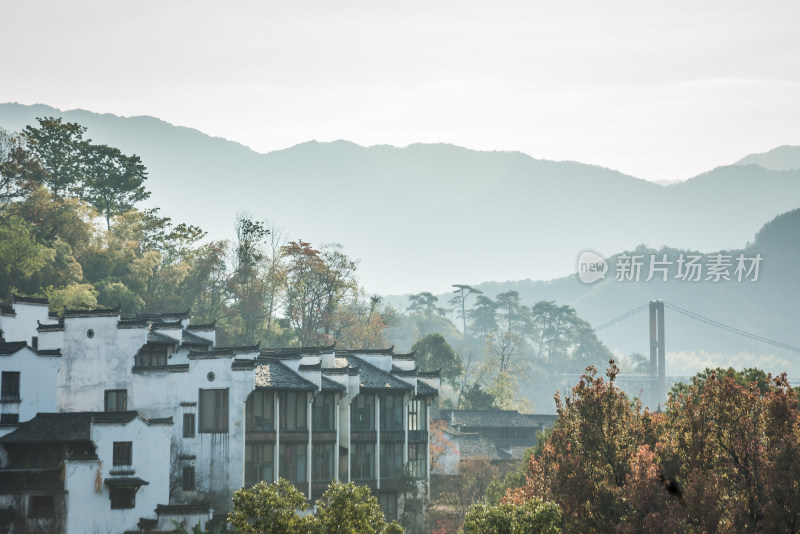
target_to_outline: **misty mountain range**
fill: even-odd
[[[669,246],[706,251],[744,247],[767,220],[800,204],[800,147],[783,147],[767,154],[749,156],[736,165],[720,167],[686,181],[666,187],[605,168],[580,163],[539,160],[518,152],[481,152],[444,144],[364,147],[345,141],[322,143],[313,141],[262,155],[242,145],[149,117],[123,117],[80,110],[62,112],[44,105],[0,104],[0,127],[17,131],[41,116],[56,116],[88,126],[88,138],[140,155],[149,172],[150,203],[175,220],[202,226],[215,239],[232,237],[235,213],[243,211],[283,226],[290,236],[314,243],[342,242],[348,255],[361,259],[360,277],[367,290],[384,294],[447,290],[451,283],[479,283],[489,280],[546,280],[572,273],[577,252],[588,247],[608,254],[645,244],[652,247]]]

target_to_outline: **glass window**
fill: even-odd
[[[111,487],[110,491],[111,509],[130,509],[135,507],[135,497],[136,489],[128,487]]]
[[[306,444],[281,444],[279,451],[279,473],[280,477],[295,483],[303,482],[307,482],[306,465]]]
[[[200,416],[199,429],[200,433],[223,433],[228,431],[228,389],[201,389],[199,397],[199,412]]]
[[[392,479],[401,477],[403,473],[403,443],[382,443],[380,449],[380,454],[381,470],[380,474],[382,479]]]
[[[184,413],[183,416],[183,438],[191,438],[195,437],[195,413]]]
[[[379,503],[382,510],[387,521],[393,521],[397,519],[397,503],[398,499],[396,494],[390,493],[381,493],[379,496]]]
[[[132,465],[132,442],[113,442],[113,466],[128,466]]]
[[[409,404],[409,431],[427,430],[427,406],[424,400],[412,400]]]
[[[247,431],[270,431],[274,430],[274,395],[272,391],[254,391],[248,398],[246,404],[246,427]]]
[[[106,390],[105,395],[104,404],[106,413],[107,412],[127,411],[127,390],[121,389],[123,390]]]
[[[4,371],[2,374],[2,379],[0,383],[0,397],[4,400],[19,400],[20,396],[20,372],[14,372]]]
[[[274,462],[274,445],[262,443],[248,443],[245,447],[245,485],[252,485],[264,480],[271,484],[274,480],[274,472],[273,468]]]
[[[299,393],[295,392],[283,392],[279,394],[280,425],[280,429],[289,431],[302,430],[307,430],[307,425],[306,421],[307,415],[307,394],[304,392]]]
[[[352,480],[370,480],[375,478],[374,444],[370,443],[356,443],[352,445],[353,451],[351,465],[351,474]]]
[[[165,366],[167,365],[168,353],[168,347],[165,345],[144,345],[137,354],[135,358],[135,365],[144,367]]]
[[[313,455],[312,462],[312,471],[313,481],[330,481],[334,479],[335,475],[335,469],[334,444],[320,444],[314,443],[312,446]]]
[[[382,431],[399,431],[403,430],[403,395],[387,394],[381,400],[380,427]]]
[[[335,425],[336,395],[332,393],[322,393],[317,395],[314,401],[312,412],[313,414],[313,430],[318,431],[335,431]]]
[[[351,406],[351,430],[358,431],[366,431],[375,429],[374,422],[374,397],[369,394],[359,394],[353,400]]]
[[[184,465],[182,471],[182,487],[183,491],[195,491],[195,467],[190,465]]]
[[[419,444],[411,443],[408,445],[409,449],[409,471],[412,476],[419,479],[427,477],[427,457],[426,450],[427,446],[424,444]]]

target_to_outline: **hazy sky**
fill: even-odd
[[[374,1],[211,2],[205,1],[35,1],[0,3],[2,62],[0,101],[47,104],[63,109],[80,108],[123,115],[150,115],[245,144],[262,153],[310,140],[348,139],[363,145],[446,142],[478,149],[519,150],[538,158],[578,160],[614,168],[639,177],[657,180],[684,179],[719,165],[784,144],[800,144],[800,1],[568,1],[562,2]]]

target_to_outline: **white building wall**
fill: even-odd
[[[0,371],[20,372],[20,402],[0,402],[0,413],[18,413],[20,422],[30,421],[38,412],[56,412],[56,389],[58,369],[60,364],[60,358],[56,356],[46,356],[38,354],[26,347],[9,356],[0,356]]]
[[[170,438],[172,425],[149,425],[138,418],[126,424],[92,424],[91,437],[97,448],[98,460],[65,462],[65,489],[67,493],[67,534],[100,532],[112,534],[135,529],[140,518],[155,518],[156,505],[168,502],[169,492]],[[111,509],[110,489],[105,483],[106,478],[113,478],[110,472],[125,469],[134,471],[127,476],[140,478],[150,483],[140,487],[136,494],[134,509]],[[113,466],[113,445],[114,441],[132,441],[132,466]]]
[[[4,337],[6,341],[25,341],[32,346],[32,337],[37,335],[36,329],[38,325],[38,321],[48,324],[54,322],[49,319],[48,314],[49,306],[46,304],[15,302],[12,307],[16,315],[4,315],[0,316],[0,329],[2,329]]]
[[[130,390],[131,371],[135,354],[146,342],[146,328],[117,328],[119,317],[90,317],[65,318],[64,324],[61,371],[58,378],[58,411],[104,411],[104,390],[121,389]],[[137,405],[131,391],[128,391],[128,407]]]

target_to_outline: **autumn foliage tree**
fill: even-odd
[[[525,485],[506,494],[506,502],[523,503],[535,497],[556,502],[563,513],[563,527],[566,532],[792,532],[800,529],[800,512],[794,504],[800,497],[800,433],[798,398],[783,374],[776,378],[750,371],[710,370],[695,377],[691,385],[674,390],[664,414],[654,414],[644,410],[614,385],[618,370],[612,362],[605,381],[590,367],[566,399],[557,398],[558,419],[541,453],[531,458]]]

